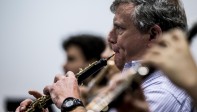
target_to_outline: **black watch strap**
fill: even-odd
[[[71,97],[69,97],[65,99],[62,104],[61,109],[62,112],[67,112],[71,111],[77,107],[80,106],[84,106],[82,101],[79,99],[78,99]]]

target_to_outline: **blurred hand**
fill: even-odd
[[[33,101],[31,99],[27,99],[21,102],[19,107],[17,107],[16,112],[24,112],[27,108]],[[43,95],[37,91],[32,90],[28,92],[30,93],[29,94],[34,96],[35,98],[39,98]],[[48,109],[43,109],[43,111],[41,112],[48,112]]]
[[[190,51],[188,44],[186,40],[186,35],[180,30],[176,29],[163,34],[163,35],[156,43],[146,54],[143,59],[145,64],[148,64],[157,67],[157,68],[162,70],[174,83],[181,87],[191,89],[191,86],[195,83],[197,83],[197,67],[191,54]]]

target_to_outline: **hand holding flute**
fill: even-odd
[[[20,106],[18,107],[16,111],[19,112],[25,111],[28,112],[37,112],[42,110],[42,108],[46,108],[50,103],[51,105],[51,99],[59,109],[63,109],[64,111],[64,106],[67,106],[63,104],[63,102],[65,98],[65,102],[67,98],[72,98],[74,103],[76,103],[77,104],[73,106],[81,106],[83,105],[81,101],[80,103],[80,95],[79,90],[78,83],[81,84],[84,79],[85,79],[96,72],[101,69],[106,65],[107,65],[107,60],[109,60],[113,55],[106,59],[102,59],[91,64],[83,70],[78,73],[75,76],[73,72],[67,72],[66,75],[57,75],[54,80],[54,83],[51,85],[45,87],[44,92],[45,94],[49,94],[47,95],[42,97],[35,101],[31,103],[31,101],[26,101],[22,102]],[[73,107],[68,107],[68,109],[73,109]],[[31,104],[31,105],[28,104],[32,103]],[[30,105],[29,106],[29,107],[26,106]],[[49,95],[50,93],[50,97]],[[67,99],[69,100],[71,99]],[[76,102],[77,101],[79,102]]]

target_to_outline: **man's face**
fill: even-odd
[[[145,34],[140,33],[137,29],[133,24],[131,17],[131,13],[132,14],[134,9],[134,5],[130,3],[131,4],[120,4],[117,8],[113,22],[113,29],[110,31],[108,41],[112,49],[115,53],[115,62],[118,67],[124,66],[122,65],[126,62],[128,62],[134,60],[139,60],[144,53],[146,49],[149,42],[149,37],[151,36],[147,33],[148,34],[143,33]]]
[[[70,45],[66,51],[67,57],[67,62],[65,62],[65,65],[64,63],[63,68],[65,73],[69,71],[71,71],[75,73],[75,74],[79,72],[79,68],[83,68],[87,66],[89,62],[86,61],[83,55],[81,50],[78,46],[72,45],[71,46]]]

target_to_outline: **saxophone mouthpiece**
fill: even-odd
[[[114,56],[116,54],[113,54],[106,59],[107,60],[108,60]]]

